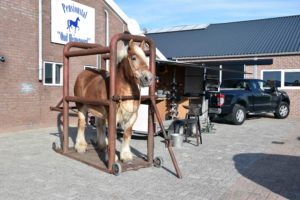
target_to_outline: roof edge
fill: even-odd
[[[208,59],[220,59],[227,58],[225,59],[232,58],[241,58],[258,57],[276,56],[281,56],[300,55],[300,52],[284,52],[280,53],[272,53],[256,54],[252,54],[238,55],[234,55],[216,56],[196,56],[178,57],[171,57],[172,60],[179,60],[177,61],[184,60],[191,60]]]

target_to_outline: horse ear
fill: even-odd
[[[134,43],[132,38],[129,42],[129,46],[128,44],[129,47],[133,46]]]
[[[145,50],[145,41],[143,40],[140,45],[140,48],[143,50]]]

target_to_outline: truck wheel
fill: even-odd
[[[289,111],[289,105],[285,102],[281,102],[275,112],[274,115],[276,118],[283,119],[287,117],[288,117],[290,109]]]
[[[234,105],[232,114],[231,115],[231,122],[236,125],[240,125],[243,124],[246,118],[246,111],[244,107],[238,104]]]

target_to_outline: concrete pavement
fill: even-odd
[[[58,140],[56,129],[42,129],[20,133],[4,134],[0,135],[0,199],[121,199],[196,199],[221,199],[300,199],[300,118],[291,118],[282,120],[266,117],[249,119],[241,126],[236,126],[219,123],[215,124],[216,132],[209,134],[203,134],[203,144],[198,147],[191,144],[184,143],[182,148],[173,148],[184,178],[178,180],[174,175],[174,168],[160,136],[155,138],[155,155],[164,157],[164,168],[159,168],[152,167],[123,173],[119,176],[110,175],[81,163],[58,154],[51,149],[52,142]],[[142,153],[146,153],[146,140],[132,140],[132,146]],[[70,128],[75,131],[74,127]]]

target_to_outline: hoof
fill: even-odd
[[[120,158],[121,156],[121,160],[124,161],[129,161],[133,160],[133,156],[131,152],[122,152]]]
[[[78,153],[85,153],[87,148],[87,144],[81,144],[77,145],[76,143],[75,148]]]

